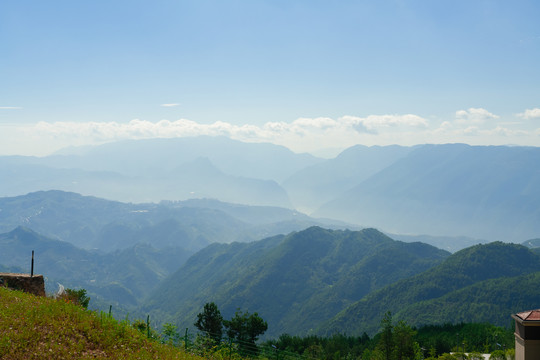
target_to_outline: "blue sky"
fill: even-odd
[[[296,151],[320,153],[325,149],[340,149],[358,143],[371,145],[461,142],[476,144],[507,144],[540,145],[540,3],[536,1],[339,1],[179,1],[100,1],[5,1],[0,2],[0,154],[44,155],[64,146],[91,144],[128,138],[223,135],[245,141],[266,141],[284,145]]]

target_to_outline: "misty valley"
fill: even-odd
[[[52,295],[61,287],[87,290],[90,310],[106,311],[111,308],[115,317],[150,318],[156,328],[168,324],[195,332],[194,321],[205,304],[216,303],[224,317],[232,318],[239,309],[260,315],[269,325],[262,339],[315,336],[330,337],[342,334],[373,337],[381,330],[381,320],[391,312],[394,321],[402,321],[413,327],[438,326],[445,324],[484,323],[508,328],[511,314],[539,307],[540,291],[540,153],[539,147],[475,146],[461,144],[402,146],[355,146],[330,159],[295,153],[277,145],[248,143],[217,137],[135,140],[82,148],[68,148],[47,157],[1,156],[0,165],[0,273],[29,273],[29,255],[35,250],[35,271],[45,276],[46,291]]]

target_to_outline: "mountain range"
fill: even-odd
[[[124,203],[55,190],[36,192],[21,196],[0,198],[0,268],[5,272],[29,272],[30,256],[32,249],[36,251],[36,271],[45,275],[47,291],[56,291],[58,282],[67,287],[84,287],[92,297],[94,306],[113,304],[133,309],[167,276],[178,269],[191,255],[213,243],[247,242],[316,225],[333,226],[340,228],[343,224],[314,219],[290,209],[232,204],[210,199],[197,199],[185,201],[165,201],[158,204],[151,203],[141,204]]]
[[[174,248],[162,250],[158,250],[146,244],[138,244],[129,248],[109,253],[81,249],[69,243],[45,237],[27,228],[19,227],[11,231],[0,235],[0,264],[12,271],[22,271],[30,274],[31,253],[35,251],[34,270],[36,274],[43,274],[46,280],[46,288],[49,293],[54,293],[58,288],[58,284],[73,288],[85,288],[93,299],[93,305],[100,304],[112,304],[124,307],[134,307],[155,288],[160,281],[177,269],[186,258],[186,254],[179,249]]]
[[[330,230],[317,227],[312,227],[286,236],[281,235],[250,243],[214,244],[193,255],[181,268],[160,284],[144,304],[143,311],[165,321],[175,321],[180,327],[190,326],[206,302],[215,302],[226,316],[232,315],[237,308],[257,312],[271,324],[268,335],[278,335],[283,332],[306,334],[321,322],[331,318],[350,304],[371,292],[393,282],[419,273],[435,265],[448,256],[448,252],[420,243],[405,243],[393,240],[375,229],[366,229],[359,231]]]
[[[339,332],[356,333],[366,331],[370,333],[377,332],[381,317],[388,311],[392,311],[396,319],[404,320],[413,325],[437,324],[467,322],[487,322],[501,326],[507,326],[510,322],[510,314],[525,310],[537,308],[540,297],[540,290],[536,284],[540,277],[540,256],[521,245],[495,242],[467,248],[453,254],[436,266],[420,274],[396,282],[366,296],[344,310],[334,318],[320,326],[320,331],[327,333]]]
[[[520,243],[527,239],[537,237],[540,232],[540,168],[540,148],[534,147],[472,146],[461,144],[425,145],[414,147],[408,154],[321,206],[313,215],[321,217],[331,217],[358,224],[380,228],[393,233],[443,235],[456,236],[465,235],[478,238]]]
[[[142,310],[163,321],[173,322],[182,327],[190,326],[206,302],[215,302],[225,316],[231,316],[238,307],[257,312],[270,323],[268,336],[277,336],[285,332],[294,335],[330,335],[338,333],[352,335],[375,334],[385,313],[390,311],[396,320],[404,320],[415,326],[434,324],[470,322],[486,322],[505,327],[511,322],[510,314],[538,307],[540,289],[536,285],[540,277],[540,256],[522,245],[497,242],[469,247],[452,254],[421,243],[405,243],[393,240],[374,229],[355,231],[330,230],[314,227],[306,230],[247,244],[214,244],[193,256],[176,272],[161,283],[143,305]]]
[[[253,205],[266,205],[287,207],[291,205],[286,191],[277,183],[298,170],[323,160],[307,154],[296,154],[283,147],[270,144],[253,144],[236,141],[223,137],[203,137],[168,139],[152,139],[111,143],[98,146],[66,149],[50,156],[42,157],[0,156],[0,196],[14,196],[42,190],[61,190],[126,202],[158,202],[162,200],[184,200],[192,198],[215,198],[223,201]]]
[[[510,313],[538,307],[540,271],[540,167],[540,147],[472,146],[461,144],[374,147],[354,146],[333,159],[322,159],[269,144],[249,144],[223,138],[194,138],[130,141],[64,150],[48,157],[0,157],[0,253],[0,271],[26,271],[31,250],[36,250],[36,271],[45,274],[49,292],[59,283],[69,287],[86,287],[97,308],[114,304],[135,313],[151,314],[154,320],[190,327],[205,302],[215,301],[226,318],[239,308],[258,313],[270,324],[268,335],[291,334],[375,333],[385,311],[414,325],[467,321],[485,321],[507,326]]]
[[[391,311],[395,318],[416,325],[467,322],[487,322],[506,327],[511,313],[537,307],[540,291],[536,285],[540,279],[540,256],[534,241],[526,241],[527,246],[497,242],[469,247],[452,254],[423,243],[406,243],[394,240],[374,229],[352,230],[333,230],[316,227],[251,242],[213,243],[188,258],[180,248],[155,249],[151,244],[140,243],[111,252],[81,249],[68,242],[47,238],[27,228],[20,227],[0,235],[0,262],[2,271],[29,271],[31,250],[36,251],[35,272],[45,274],[48,291],[54,291],[58,282],[67,287],[87,289],[92,299],[92,308],[106,310],[110,304],[115,306],[115,314],[150,314],[156,323],[172,322],[183,327],[190,327],[205,302],[217,302],[225,317],[230,316],[239,308],[259,313],[270,325],[267,336],[277,336],[284,332],[295,335],[347,333],[351,335],[377,332],[384,313]]]
[[[18,196],[42,190],[60,190],[130,203],[158,203],[163,200],[215,199],[224,202],[249,205],[282,207],[297,210],[317,218],[331,218],[360,227],[373,227],[394,234],[466,237],[488,241],[523,242],[540,234],[540,210],[537,205],[540,199],[540,147],[476,146],[461,144],[403,146],[353,146],[332,159],[322,159],[306,154],[296,154],[283,147],[270,144],[245,143],[221,137],[196,137],[191,138],[134,140],[89,147],[66,149],[56,154],[40,158],[15,156],[0,157],[0,196]]]
[[[356,145],[345,150],[335,158],[321,162],[298,171],[284,181],[282,185],[288,193],[293,205],[300,210],[310,213],[316,210],[326,203],[333,200],[345,191],[354,187],[410,153],[414,148],[399,146],[377,146],[369,147],[361,145]]]
[[[189,255],[213,242],[252,241],[273,235],[287,233],[314,225],[344,228],[344,222],[319,220],[289,209],[265,206],[252,206],[224,203],[216,200],[202,199],[183,201],[164,201],[158,204],[154,203],[133,204],[113,201],[61,191],[42,191],[21,196],[0,198],[0,232],[7,232],[19,226],[24,226],[46,236],[68,242],[83,249],[98,249],[106,252],[130,247],[139,243],[147,243],[158,249],[169,248],[181,248]]]

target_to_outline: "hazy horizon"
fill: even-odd
[[[140,1],[121,2],[5,2],[0,5],[0,41],[3,55],[0,60],[0,155],[47,155],[64,147],[94,144],[126,139],[220,135],[247,142],[268,142],[285,146],[296,152],[308,152],[330,156],[351,145],[412,145],[426,143],[465,143],[473,145],[540,145],[540,27],[537,20],[540,5],[533,1],[498,2],[442,1],[344,1],[339,3],[322,1],[162,1],[155,3]]]

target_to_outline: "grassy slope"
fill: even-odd
[[[187,354],[175,348],[150,341],[127,323],[120,323],[108,317],[99,315],[67,302],[43,297],[38,297],[17,291],[13,291],[0,287],[0,359],[40,359],[44,358],[69,359],[103,358],[126,359],[189,359],[196,360],[201,358]]]

